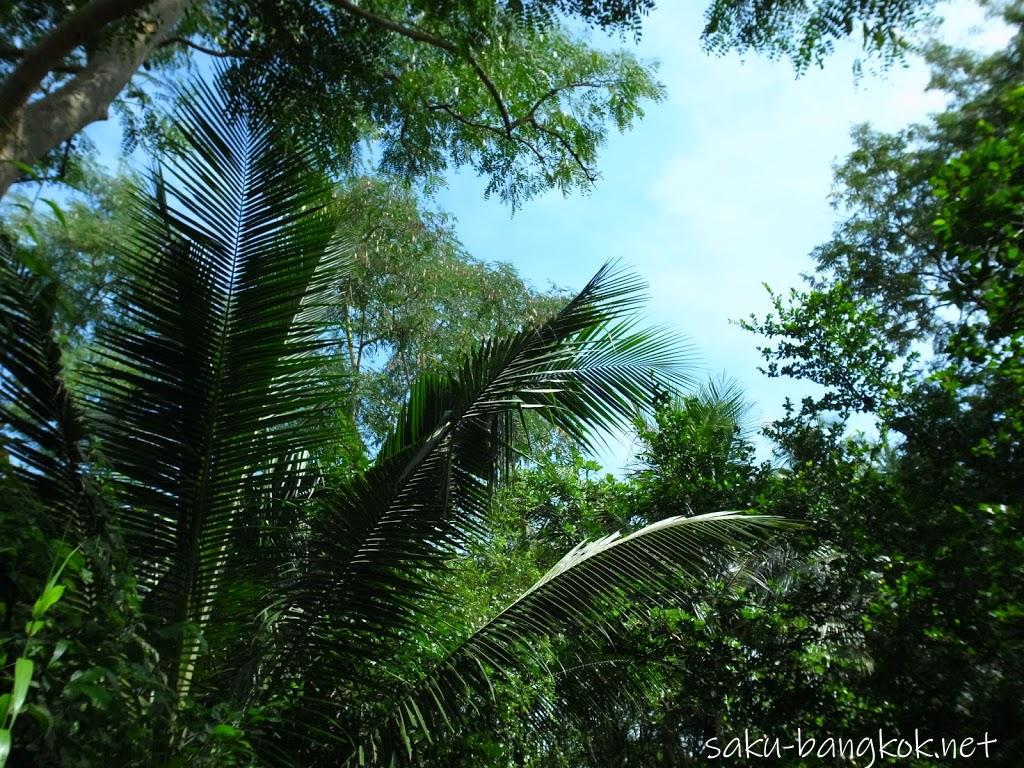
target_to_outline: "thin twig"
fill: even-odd
[[[535,102],[525,114],[513,121],[513,128],[532,121],[535,116],[538,109],[547,101],[562,92],[571,89],[583,87],[595,88],[606,87],[615,83],[615,80],[585,81],[574,81],[558,86],[552,87]]]
[[[159,47],[165,47],[173,45],[178,45],[187,47],[210,56],[221,58],[253,58],[254,54],[250,51],[236,48],[222,49],[211,48],[184,37],[170,37],[162,42]]]
[[[589,182],[593,183],[597,181],[597,177],[586,163],[582,159],[566,138],[557,132],[541,125],[534,119],[530,119],[530,124],[538,131],[554,138],[565,151],[570,155],[577,165],[583,172]]]

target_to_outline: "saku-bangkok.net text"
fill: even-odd
[[[899,736],[890,737],[881,729],[874,736],[857,738],[827,736],[815,737],[798,729],[794,738],[785,739],[773,736],[758,736],[745,729],[742,736],[708,738],[700,753],[709,760],[771,760],[796,757],[807,758],[844,758],[858,768],[871,768],[878,762],[885,760],[895,761],[913,759],[988,759],[991,747],[998,742],[986,732],[982,738],[965,737],[957,738],[925,736],[916,728],[912,739]]]

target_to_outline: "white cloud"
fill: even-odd
[[[849,130],[856,123],[869,122],[884,130],[896,130],[944,107],[943,94],[925,91],[929,72],[922,62],[856,81],[853,74],[854,46],[846,45],[824,67],[797,79],[788,61],[705,57],[699,47],[700,7],[663,2],[649,21],[639,52],[642,57],[659,59],[669,100],[650,109],[647,118],[629,135],[612,138],[599,162],[603,178],[591,196],[563,199],[549,194],[511,218],[498,204],[479,202],[479,182],[463,176],[442,200],[460,217],[459,231],[477,257],[511,260],[535,285],[553,281],[577,288],[607,259],[623,257],[651,283],[651,320],[677,329],[697,344],[709,374],[724,372],[738,378],[759,405],[754,417],[766,421],[779,417],[784,396],[800,399],[810,387],[766,378],[755,371],[760,361],[755,337],[731,324],[729,320],[770,309],[763,282],[781,291],[800,284],[799,273],[811,270],[810,249],[828,238],[836,218],[828,203],[833,164],[850,150]],[[1006,44],[1007,31],[991,24],[973,38],[968,32],[984,18],[974,5],[953,4],[951,40],[995,48]],[[620,464],[628,441],[603,454],[610,467]]]

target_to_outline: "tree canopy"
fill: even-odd
[[[775,312],[747,324],[769,339],[763,350],[769,375],[789,375],[825,385],[825,393],[792,408],[774,432],[791,454],[795,474],[848,465],[861,467],[855,486],[870,478],[874,489],[861,502],[843,494],[843,503],[858,514],[842,522],[844,562],[861,568],[866,600],[859,609],[865,649],[872,663],[856,687],[875,719],[887,719],[905,730],[924,720],[950,732],[970,728],[999,735],[1001,761],[1014,762],[1022,719],[1020,681],[1021,636],[1021,513],[1024,380],[1022,376],[1020,265],[1022,41],[1019,16],[1011,9],[1009,17],[1019,31],[1005,51],[982,57],[936,45],[931,52],[936,84],[949,89],[951,105],[928,123],[888,135],[862,126],[854,132],[855,150],[837,169],[836,208],[845,213],[832,238],[813,253],[818,269],[804,290],[775,296]],[[879,436],[844,441],[843,424],[856,411],[875,417]]]
[[[364,138],[378,143],[380,167],[423,179],[452,164],[468,164],[489,179],[488,190],[515,204],[542,189],[584,189],[597,178],[595,159],[609,124],[622,131],[642,114],[643,104],[662,95],[651,67],[629,54],[591,45],[571,30],[583,24],[621,35],[638,35],[651,0],[503,0],[397,3],[391,1],[302,3],[291,0],[248,0],[241,2],[166,0],[91,0],[70,5],[56,1],[6,5],[0,11],[0,158],[0,193],[22,176],[61,176],[73,158],[79,131],[116,108],[127,121],[128,140],[154,131],[156,91],[143,82],[162,72],[179,71],[198,55],[221,59],[230,73],[227,81],[235,94],[258,92],[276,120],[318,147],[319,163],[334,169],[350,167]],[[704,40],[713,51],[750,48],[792,56],[799,66],[820,61],[837,39],[858,33],[869,51],[896,54],[906,45],[903,36],[931,6],[929,0],[879,4],[832,2],[766,4],[743,1],[715,2],[708,11]]]

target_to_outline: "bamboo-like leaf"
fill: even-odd
[[[34,664],[29,658],[19,657],[15,662],[13,686],[8,710],[12,718],[18,715],[23,708],[33,676]]]
[[[53,584],[48,586],[44,592],[34,604],[32,613],[33,617],[37,619],[41,617],[55,604],[59,601],[65,590],[65,585]]]

